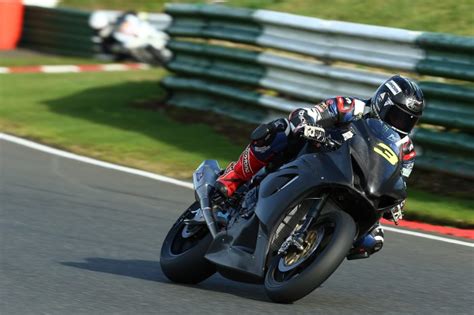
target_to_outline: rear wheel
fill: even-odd
[[[275,256],[272,260],[265,278],[265,289],[267,294],[273,301],[283,303],[289,303],[302,298],[321,285],[338,267],[343,261],[352,245],[353,240],[356,232],[356,226],[351,216],[344,212],[340,211],[332,211],[320,216],[308,229],[304,241],[304,248],[299,250],[294,249],[288,250],[286,254],[280,254]]]
[[[190,226],[183,223],[184,218],[192,218],[194,214],[191,212],[199,209],[199,203],[194,203],[176,222],[168,233],[162,245],[160,263],[162,269],[167,278],[175,282],[195,284],[205,280],[216,272],[216,267],[203,257],[204,256],[212,240],[211,236],[206,225],[198,225]]]

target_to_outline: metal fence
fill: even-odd
[[[171,4],[166,7],[166,13],[172,16],[172,23],[166,31],[174,38],[168,45],[175,56],[166,67],[177,75],[165,77],[162,83],[170,92],[169,104],[211,110],[245,120],[256,122],[266,121],[301,106],[310,106],[319,100],[337,95],[346,95],[367,98],[389,75],[381,70],[407,73],[423,78],[430,76],[430,80],[423,79],[419,82],[428,100],[428,106],[421,125],[414,135],[420,153],[417,165],[429,169],[434,169],[474,179],[474,162],[471,157],[474,152],[474,90],[472,86],[474,79],[474,38],[444,34],[416,32],[399,29],[325,20],[263,10],[250,10],[208,5]]]

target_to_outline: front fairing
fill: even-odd
[[[373,201],[376,208],[387,207],[390,203],[394,203],[406,198],[405,184],[401,174],[401,154],[399,144],[401,139],[398,134],[382,121],[375,119],[367,119],[363,121],[354,122],[351,127],[355,135],[348,141],[351,149],[351,155],[356,165],[357,169],[355,173],[358,178],[359,187],[365,194],[367,198]]]
[[[311,153],[303,154],[290,163],[286,164],[276,171],[267,175],[260,185],[258,203],[257,201],[256,213],[262,223],[271,228],[279,219],[283,212],[309,193],[316,193],[329,189],[337,187],[344,187],[350,190],[353,186],[353,181],[352,168],[350,156],[350,148],[348,144],[344,144],[341,148],[334,152]]]
[[[282,212],[310,192],[329,190],[337,191],[341,200],[345,196],[347,200],[353,200],[353,206],[357,205],[358,209],[344,210],[353,212],[364,211],[366,217],[377,209],[406,198],[405,185],[400,173],[400,151],[397,144],[401,137],[381,121],[374,119],[364,119],[352,123],[348,128],[354,135],[335,151],[312,153],[310,147],[305,148],[295,160],[283,166],[278,170],[268,175],[261,183],[256,211],[261,222],[270,227],[278,221]],[[350,205],[350,201],[342,201],[341,204]]]

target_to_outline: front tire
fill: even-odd
[[[202,225],[190,227],[183,223],[183,219],[193,215],[190,212],[199,209],[199,204],[196,202],[181,216],[168,233],[163,243],[161,250],[160,264],[163,272],[168,279],[175,282],[190,284],[195,284],[205,280],[216,272],[216,267],[203,257],[206,252],[213,239],[208,230],[206,225]]]
[[[356,233],[356,226],[351,216],[343,211],[332,211],[320,216],[316,222],[311,226],[309,230],[316,229],[323,235],[318,241],[317,248],[301,263],[294,262],[290,260],[290,265],[284,263],[289,260],[286,256],[278,255],[273,258],[265,277],[265,290],[270,299],[276,302],[283,303],[290,303],[302,298],[318,287],[335,271],[345,258],[352,245],[354,237]],[[296,266],[291,268],[292,263]]]

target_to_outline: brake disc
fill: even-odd
[[[299,266],[305,261],[318,249],[325,234],[325,230],[324,226],[320,226],[317,230],[310,230],[307,234],[305,238],[305,243],[303,251],[292,250],[288,252],[285,256],[281,257],[279,262],[278,269],[282,272],[286,272],[291,270]]]

